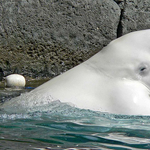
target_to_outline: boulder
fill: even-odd
[[[134,31],[146,29],[150,29],[150,0],[116,0],[116,1],[120,7],[121,11],[120,20],[119,29],[120,27],[120,36],[131,32]]]
[[[99,51],[111,41],[114,39],[130,32],[150,28],[150,0],[75,0],[48,0],[50,1],[42,0],[6,0],[0,1],[0,66],[2,69],[5,76],[14,73],[22,74],[26,76],[37,77],[50,77],[55,76],[67,70],[84,61]]]
[[[0,66],[3,68],[5,75],[12,73],[20,73],[25,75],[34,77],[41,76],[53,76],[65,71],[82,62],[100,50],[104,46],[117,37],[117,30],[120,17],[120,9],[116,2],[112,0],[50,0],[49,1],[43,0],[18,0],[20,1],[12,0],[5,1],[0,1],[0,53],[3,55],[0,55]]]

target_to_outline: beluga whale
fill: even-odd
[[[71,104],[73,106],[83,109],[89,109],[95,111],[105,112],[114,114],[133,115],[150,115],[150,29],[130,33],[123,36],[110,42],[109,44],[96,54],[86,61],[64,73],[54,78],[40,86],[30,92],[25,96],[24,94],[18,97],[4,103],[0,108],[6,110],[13,108],[11,107],[20,108],[18,107],[25,108],[23,107],[30,108],[50,104],[50,102],[58,100],[63,103]]]

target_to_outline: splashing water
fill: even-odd
[[[93,111],[89,110],[79,109],[59,101],[52,101],[44,105],[36,107],[29,111],[27,110],[18,109],[15,113],[11,113],[3,111],[0,112],[0,149],[9,149],[14,150],[19,149],[23,150],[30,149],[40,149],[44,148],[51,149],[83,149],[87,148],[92,149],[117,149],[121,150],[128,149],[150,149],[150,116],[133,116],[117,115],[98,112]],[[28,98],[28,96],[25,97]]]

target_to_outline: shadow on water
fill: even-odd
[[[116,115],[91,111],[89,110],[79,109],[63,103],[55,101],[46,106],[41,106],[41,111],[28,112],[20,113],[6,114],[8,113],[0,111],[0,149],[4,150],[7,149],[15,150],[38,149],[46,148],[49,149],[81,149],[87,148],[92,149],[116,149],[120,150],[139,149],[150,149],[150,116],[130,116]],[[25,89],[22,91],[18,91],[8,90],[4,89],[0,89],[0,96],[4,101],[12,98],[23,92],[28,92],[32,89]],[[29,87],[35,87],[32,82]]]

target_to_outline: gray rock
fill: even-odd
[[[120,26],[120,35],[123,35],[133,31],[141,30],[146,29],[150,29],[150,0],[123,0],[119,5],[121,9]],[[116,1],[117,3],[117,0]]]
[[[69,69],[78,64],[82,62],[94,54],[98,51],[104,46],[117,37],[117,30],[120,17],[120,9],[116,2],[112,0],[41,0],[1,0],[0,5],[0,66],[3,68],[5,75],[11,73],[20,73],[25,75],[34,77],[39,76],[52,76]]]

